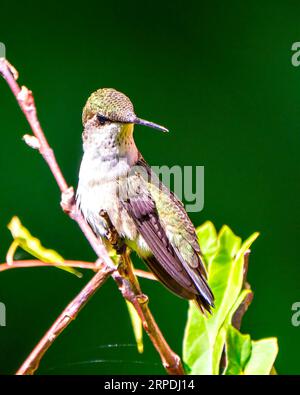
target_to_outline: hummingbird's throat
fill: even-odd
[[[85,153],[95,158],[106,161],[112,158],[128,158],[131,165],[138,159],[138,151],[133,138],[133,124],[127,123],[112,122],[102,126],[96,125],[91,122],[86,124],[83,134],[83,145]]]

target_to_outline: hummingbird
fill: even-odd
[[[97,236],[101,238],[108,247],[108,231],[111,224],[125,244],[139,255],[160,282],[179,297],[190,300],[194,300],[202,312],[211,312],[214,298],[207,282],[207,273],[194,227],[181,202],[159,179],[140,153],[135,143],[133,135],[135,125],[142,125],[164,132],[169,131],[164,127],[137,117],[132,103],[126,95],[112,88],[103,88],[92,93],[85,104],[82,115],[83,129],[83,156],[80,167],[78,186],[76,196],[77,205]],[[107,218],[100,214],[106,212]]]

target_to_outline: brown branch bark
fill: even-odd
[[[99,269],[98,265],[93,262],[80,261],[72,260],[68,260],[64,261],[63,265],[60,263],[49,263],[43,262],[39,260],[18,260],[11,263],[0,263],[0,272],[5,271],[12,269],[23,268],[46,267],[64,266],[84,269],[88,269],[98,271]],[[156,277],[150,272],[138,269],[134,269],[135,275],[141,278],[157,281]]]
[[[128,300],[130,300],[135,307],[155,347],[159,352],[164,366],[169,374],[185,374],[179,357],[171,350],[158,327],[149,309],[145,310],[140,302],[137,303],[139,295],[134,291],[135,283],[130,283],[131,279],[125,279],[115,270],[115,266],[108,254],[101,240],[97,238],[89,226],[84,219],[81,213],[76,207],[73,188],[69,187],[56,160],[54,153],[49,145],[38,119],[36,109],[32,92],[25,87],[20,88],[16,81],[17,77],[17,73],[14,67],[9,64],[4,58],[0,58],[0,73],[6,81],[15,97],[31,128],[34,136],[24,136],[25,142],[33,148],[38,149],[41,154],[48,165],[62,194],[62,199],[61,204],[63,209],[72,219],[76,221],[80,228],[101,262],[102,268],[108,276],[112,275],[123,295]],[[18,372],[18,374],[30,374],[37,369],[40,360],[52,343],[52,338],[47,337],[47,333],[26,360]],[[72,312],[71,317],[76,315],[92,294],[103,284],[98,280],[102,272],[97,272],[94,277],[86,286],[83,290],[87,296],[82,302],[76,298],[71,303],[68,307]],[[61,315],[56,321],[50,329],[50,334],[54,333],[53,341],[69,323],[70,319]]]
[[[1,272],[13,269],[22,268],[46,267],[56,267],[62,266],[78,268],[85,269],[91,269],[97,271],[100,269],[92,262],[74,261],[70,260],[64,261],[63,265],[60,263],[47,263],[37,260],[16,260],[18,261],[14,261],[11,263],[1,263],[0,266],[0,272]]]
[[[161,333],[160,329],[156,323],[148,305],[149,301],[148,297],[142,293],[138,280],[134,272],[132,263],[130,258],[130,254],[125,250],[123,257],[123,261],[124,265],[120,265],[120,271],[124,278],[128,280],[132,287],[135,295],[137,296],[134,300],[130,300],[138,311],[139,309],[141,314],[143,327],[153,343],[161,358],[164,366],[170,374],[185,374],[179,356],[173,352]],[[138,306],[134,305],[138,302]]]
[[[65,309],[47,332],[39,342],[16,373],[18,375],[28,375],[32,374],[36,371],[43,356],[56,339],[62,332],[77,316],[80,311],[88,301],[102,285],[112,273],[115,269],[110,268],[106,265],[102,265],[101,269],[93,277],[77,296]]]

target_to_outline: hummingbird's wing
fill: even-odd
[[[188,299],[196,299],[200,307],[210,311],[210,307],[213,306],[213,296],[206,280],[206,272],[200,256],[200,249],[194,227],[188,217],[181,202],[161,183],[157,184],[140,178],[139,182],[132,182],[139,186],[122,202],[124,207],[136,225],[138,230],[154,255],[145,258],[149,267],[165,286],[178,295]],[[141,158],[137,164],[145,170],[152,180],[156,177],[145,161]],[[136,173],[131,177],[137,177]]]

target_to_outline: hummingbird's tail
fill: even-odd
[[[202,298],[201,299],[201,295],[196,295],[196,297],[192,300],[194,301],[196,306],[200,309],[201,313],[202,313],[207,316],[207,313],[212,314],[212,308],[214,307],[214,303],[212,302],[211,304],[207,303],[207,301]]]
[[[172,292],[178,296],[182,298],[190,300],[194,300],[197,306],[204,315],[206,312],[211,313],[211,310],[214,306],[214,298],[212,293],[203,275],[199,272],[192,277],[193,282],[196,286],[189,289],[184,287],[175,280],[175,278],[168,273],[153,255],[146,258],[143,258],[146,262],[149,268],[158,279],[161,282]],[[197,290],[199,292],[191,292],[191,289]]]

